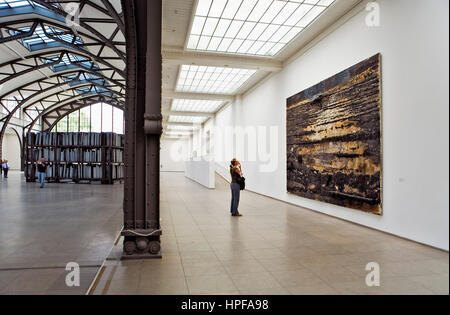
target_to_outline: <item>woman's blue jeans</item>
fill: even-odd
[[[43,188],[45,184],[46,173],[44,173],[38,172],[38,182],[40,183],[40,187]]]
[[[232,200],[231,201],[231,213],[234,215],[238,215],[239,213],[238,209],[239,205],[240,197],[240,185],[237,183],[231,183]]]

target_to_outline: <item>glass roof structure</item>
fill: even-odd
[[[54,27],[50,26],[37,26],[32,36],[30,36],[24,39],[19,39],[19,42],[27,48],[28,50],[33,51],[41,49],[48,48],[48,44],[61,45],[60,43],[56,42],[53,38],[49,38],[46,34],[50,34],[50,35],[59,39],[65,42],[74,44],[78,45],[82,45],[83,43],[82,39],[66,31],[60,30]],[[29,25],[28,27],[22,27],[15,30],[11,30],[8,32],[12,35],[16,35],[28,32],[32,29]]]
[[[213,113],[217,111],[223,103],[222,101],[199,100],[174,99],[172,105],[172,111],[179,111],[198,112],[202,112]]]
[[[252,76],[256,73],[256,70],[239,69],[218,67],[184,65],[181,67],[176,90],[182,92],[208,93],[223,94],[233,94]]]
[[[214,52],[264,56],[274,56],[279,52],[295,38],[336,0],[199,0],[186,49]]]
[[[27,6],[36,6],[43,7],[38,4],[34,3],[33,1],[23,0],[0,0],[0,9],[7,8],[15,8]]]
[[[3,116],[1,128],[9,123],[11,117],[21,117],[26,120],[39,124],[35,119],[44,117],[47,112],[77,100],[82,105],[82,100],[100,99],[100,98],[112,100],[121,106],[124,102],[125,77],[126,69],[125,38],[122,33],[121,4],[115,0],[105,0],[100,4],[95,0],[71,1],[47,1],[41,4],[30,0],[0,0],[0,34],[1,44],[11,54],[2,54],[0,64],[0,112]],[[67,3],[80,3],[79,10],[79,24],[75,30],[66,24],[66,15],[70,13]],[[102,30],[98,31],[86,22],[95,20]]]

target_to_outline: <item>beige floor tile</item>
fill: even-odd
[[[215,263],[205,262],[186,262],[184,263],[183,264],[184,272],[187,277],[204,276],[220,275],[224,275],[227,274],[225,269],[221,263],[219,262]]]
[[[187,282],[190,295],[191,294],[214,294],[219,293],[234,292],[238,290],[231,279],[228,275],[218,275],[216,276],[210,276],[190,277],[186,277]]]
[[[410,277],[410,280],[412,280],[420,284],[427,289],[431,290],[432,291],[436,294],[443,295],[448,295],[449,293],[449,280],[448,276],[440,275],[434,275],[430,276],[420,276]]]
[[[271,273],[283,287],[287,288],[291,287],[306,286],[310,286],[314,285],[323,284],[323,281],[319,277],[309,270],[302,267],[301,269],[285,271],[276,271]]]
[[[274,276],[267,272],[262,272],[258,273],[234,274],[230,275],[236,287],[241,291],[245,291],[257,289],[268,289],[281,288],[281,286]]]
[[[383,279],[382,280],[381,284],[381,288],[386,294],[399,295],[432,295],[435,293],[423,285],[411,279],[411,277],[388,277]]]
[[[142,278],[139,284],[137,291],[138,294],[147,295],[179,295],[188,294],[187,284],[183,275],[179,277],[150,277]]]
[[[335,266],[330,266],[325,266],[307,267],[312,271],[326,283],[328,284],[333,283],[340,282],[363,281],[365,281],[366,276],[362,276],[355,273],[345,267]]]
[[[111,292],[115,292],[128,291],[134,292],[137,290],[139,283],[139,279],[122,279],[114,280],[114,277],[113,280],[108,280],[104,284],[102,280],[99,285],[105,289],[102,291],[108,294]]]
[[[235,260],[223,261],[222,263],[229,275],[237,274],[256,273],[261,272],[265,272],[266,270],[262,264],[255,259],[249,259],[245,260]]]
[[[277,258],[273,258],[263,259],[259,260],[266,270],[271,272],[280,271],[292,271],[301,269],[305,269],[304,268],[295,258],[285,257],[279,257]]]

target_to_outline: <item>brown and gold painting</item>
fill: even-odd
[[[381,103],[381,55],[378,54],[294,96],[287,100],[287,192],[303,197],[375,214],[382,215],[382,180]]]

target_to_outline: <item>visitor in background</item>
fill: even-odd
[[[231,212],[232,216],[243,216],[239,213],[238,206],[239,208],[240,194],[241,187],[238,181],[239,177],[243,175],[241,166],[240,162],[235,159],[234,158],[231,162],[230,168],[230,172],[232,180],[231,185],[232,198],[231,203]]]
[[[8,160],[6,160],[2,162],[2,167],[4,175],[4,178],[8,178],[8,174],[9,168]]]
[[[0,179],[2,177],[3,173],[3,160],[0,160]]]
[[[38,181],[40,184],[40,188],[44,188],[45,184],[46,174],[46,170],[47,166],[45,158],[43,158],[38,162],[36,162],[36,165],[38,173]]]

